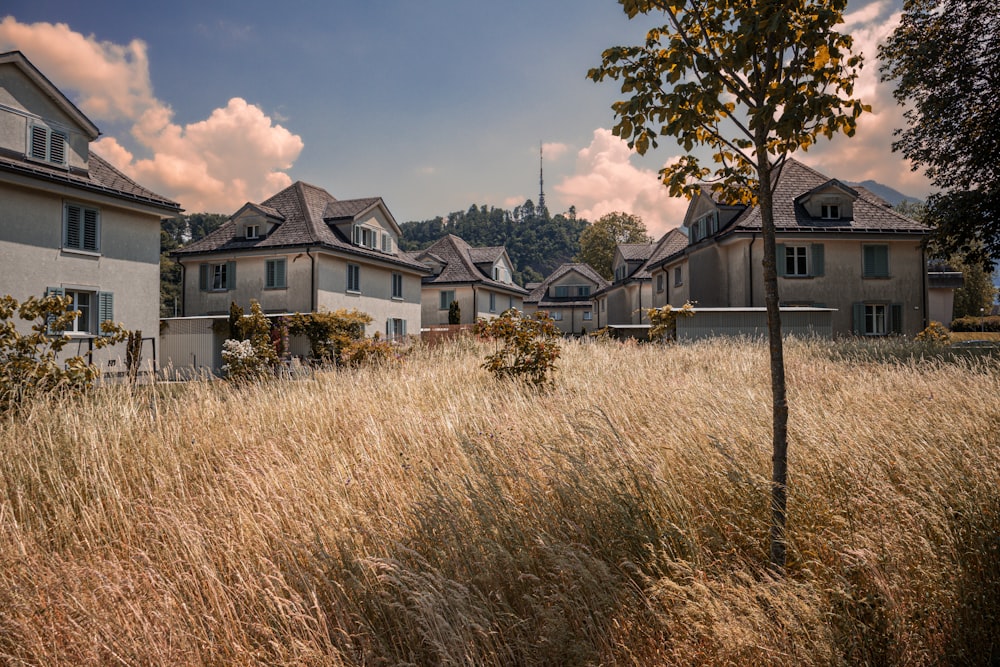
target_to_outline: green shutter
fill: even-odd
[[[405,337],[407,334],[407,322],[404,318],[404,320],[402,320],[402,335]]]
[[[890,333],[895,334],[903,334],[903,309],[902,304],[891,304],[889,310],[889,317],[890,319],[887,327]]]
[[[210,289],[211,283],[211,265],[207,264],[199,264],[199,289],[202,291],[206,291]]]
[[[779,277],[783,277],[787,275],[787,262],[785,246],[784,244],[776,244],[775,248],[776,250],[776,258],[777,274]]]
[[[226,273],[225,277],[226,283],[223,287],[227,290],[233,290],[236,286],[236,261],[231,261],[226,263]]]
[[[865,311],[863,303],[858,302],[853,304],[853,321],[852,330],[855,335],[864,335],[864,319]]]
[[[811,249],[811,271],[810,275],[815,276],[823,276],[825,268],[824,265],[824,244],[812,244]]]
[[[866,277],[889,277],[888,246],[884,245],[865,245],[863,248],[863,275]]]
[[[71,248],[81,248],[82,224],[82,211],[80,207],[66,203],[65,210],[64,237],[64,246]]]
[[[274,260],[267,260],[265,263],[265,288],[271,288],[275,287],[275,264]]]
[[[100,331],[100,324],[106,321],[114,322],[114,302],[113,293],[109,292],[98,292],[98,327],[100,335],[109,335]]]
[[[276,287],[283,288],[287,286],[286,277],[286,263],[285,259],[276,260]]]
[[[98,235],[99,224],[98,211],[91,209],[83,209],[83,222],[82,247],[83,249],[96,252],[99,248]]]
[[[65,289],[61,287],[47,287],[45,291],[45,297],[54,296],[65,297]],[[57,335],[59,332],[52,327],[55,319],[55,315],[48,315],[46,321],[46,334],[50,336]]]

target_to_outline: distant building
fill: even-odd
[[[568,263],[560,266],[541,283],[533,285],[529,295],[524,298],[524,311],[529,314],[540,311],[547,312],[561,331],[567,334],[589,333],[599,328],[595,317],[595,303],[593,299],[594,294],[608,287],[609,283],[587,263]]]

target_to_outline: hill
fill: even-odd
[[[404,250],[421,250],[446,234],[454,234],[474,246],[505,246],[515,269],[514,280],[522,285],[541,280],[560,265],[571,260],[579,251],[579,236],[589,221],[576,218],[572,208],[569,215],[559,214],[551,216],[545,207],[536,207],[530,199],[511,211],[494,207],[472,205],[468,210],[453,212],[444,217],[439,216],[430,220],[405,222],[400,225],[403,233],[399,245]]]
[[[890,205],[896,206],[903,202],[917,202],[921,201],[917,198],[906,195],[890,187],[873,180],[866,180],[861,182],[845,181],[849,186],[860,186],[864,187],[876,195],[887,201]]]

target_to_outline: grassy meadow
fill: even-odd
[[[0,665],[944,665],[997,664],[1000,651],[1000,362],[979,356],[909,357],[897,347],[793,340],[785,346],[790,402],[789,572],[782,581],[766,576],[771,397],[765,343],[723,340],[670,346],[566,342],[553,389],[540,393],[497,382],[480,368],[487,346],[464,340],[415,352],[398,366],[334,372],[242,389],[220,382],[138,388],[109,387],[84,400],[43,402],[0,424]]]

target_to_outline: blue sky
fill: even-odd
[[[177,199],[187,210],[231,213],[246,201],[260,201],[294,179],[320,185],[340,199],[381,195],[399,222],[429,218],[477,204],[511,207],[538,196],[538,142],[545,142],[545,194],[552,213],[574,206],[590,220],[614,209],[639,214],[656,235],[679,224],[685,203],[669,200],[655,172],[678,153],[669,139],[646,157],[635,156],[609,132],[614,120],[609,105],[620,96],[613,83],[594,84],[584,76],[608,46],[641,42],[651,19],[628,20],[614,0],[509,0],[503,3],[456,0],[341,2],[155,2],[8,0],[0,11],[0,51],[19,49],[103,130],[96,150],[149,188]],[[874,46],[892,28],[898,6],[890,1],[858,2],[851,4],[848,28],[869,60],[857,90],[876,107],[853,140],[841,139],[798,157],[829,175],[854,180],[873,178],[917,197],[927,194],[926,181],[890,152],[891,130],[902,122],[887,85],[878,83]]]

